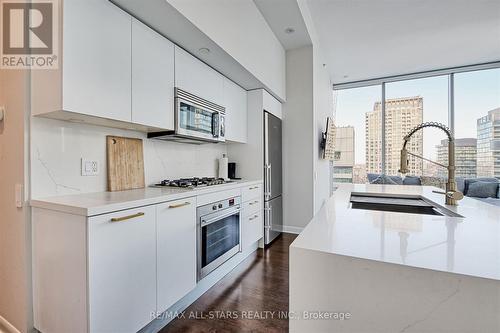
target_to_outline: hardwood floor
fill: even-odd
[[[184,317],[175,318],[171,323],[161,330],[161,333],[176,332],[288,332],[288,320],[285,315],[288,310],[289,289],[288,278],[288,262],[289,246],[297,235],[283,234],[274,241],[269,248],[264,251],[260,249],[250,256],[185,310]]]

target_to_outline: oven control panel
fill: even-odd
[[[208,204],[204,206],[198,207],[198,214],[199,216],[209,214],[240,205],[241,201],[241,197],[234,197]]]

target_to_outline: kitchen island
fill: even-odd
[[[456,207],[444,205],[444,196],[433,192],[436,188],[424,186],[368,185],[339,184],[335,192],[292,244],[290,248],[290,332],[500,332],[500,208],[471,198],[463,198]],[[377,210],[353,209],[350,200],[353,193],[359,195],[378,194],[400,198],[421,198],[449,215],[429,215]]]

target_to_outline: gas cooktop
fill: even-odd
[[[159,183],[152,185],[154,187],[168,187],[189,188],[194,188],[206,186],[211,186],[231,183],[234,181],[227,181],[221,178],[207,177],[198,178],[197,176],[192,178],[184,178],[173,180],[164,180]]]

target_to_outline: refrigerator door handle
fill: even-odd
[[[268,165],[269,173],[268,181],[269,185],[268,196],[270,199],[272,196],[272,164],[270,164]]]
[[[270,165],[266,164],[268,165],[265,165],[265,186],[264,195],[266,200],[268,200],[270,197],[271,192],[270,188],[270,183],[271,179],[270,174]]]
[[[264,224],[264,228],[267,229],[271,229],[272,223],[272,207],[267,207],[264,209],[266,213],[266,223]]]

